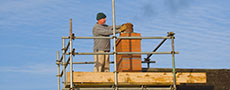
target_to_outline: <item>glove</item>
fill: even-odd
[[[127,26],[126,25],[122,25],[119,29],[119,32],[122,32],[126,30],[127,28]]]

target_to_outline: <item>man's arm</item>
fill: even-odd
[[[113,33],[113,32],[112,28],[108,27],[104,28],[96,27],[94,29],[94,34],[97,35],[112,35]],[[119,33],[119,30],[116,29],[115,33]]]
[[[116,25],[115,28],[117,30],[122,26],[120,25]],[[108,26],[108,28],[112,30],[113,28],[113,26]]]

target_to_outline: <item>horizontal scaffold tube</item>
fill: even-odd
[[[117,52],[117,54],[172,54],[172,52]],[[175,52],[175,54],[179,54],[179,52]]]
[[[73,64],[94,64],[96,62],[73,62]],[[156,61],[142,61],[142,63],[156,63]],[[56,64],[60,64],[63,65],[63,63],[61,62],[56,62]],[[113,61],[109,63],[111,64],[115,63],[113,62]],[[67,64],[66,62],[65,65]],[[69,63],[68,62],[68,64],[69,64]]]
[[[112,55],[116,52],[101,52],[103,53],[97,52],[91,52],[93,53],[89,52],[75,52],[74,55]],[[172,52],[117,52],[117,54],[172,54]],[[179,52],[175,52],[175,54],[179,54]],[[71,53],[66,53],[68,55]]]
[[[170,39],[170,37],[116,37],[119,39]]]
[[[172,39],[169,37],[116,37],[114,38],[121,39]],[[74,37],[74,39],[113,39],[113,37]],[[69,39],[69,37],[65,36],[63,36],[62,39]]]

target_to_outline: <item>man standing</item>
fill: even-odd
[[[106,15],[103,13],[98,13],[96,19],[97,19],[97,23],[94,25],[93,30],[93,36],[98,37],[108,37],[113,34],[113,27],[111,26],[109,26],[105,24],[106,22]],[[109,72],[109,55],[94,55],[95,64],[94,68],[94,72]],[[94,52],[109,52],[110,50],[110,39],[94,39]],[[116,31],[114,32],[118,33],[123,31],[127,28],[126,27],[124,24],[123,26],[119,25],[117,26],[116,27]]]

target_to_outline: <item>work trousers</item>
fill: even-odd
[[[94,72],[109,72],[110,68],[109,57],[109,55],[94,55],[95,66],[94,67]],[[102,52],[102,53],[106,51],[99,51],[97,52]]]

